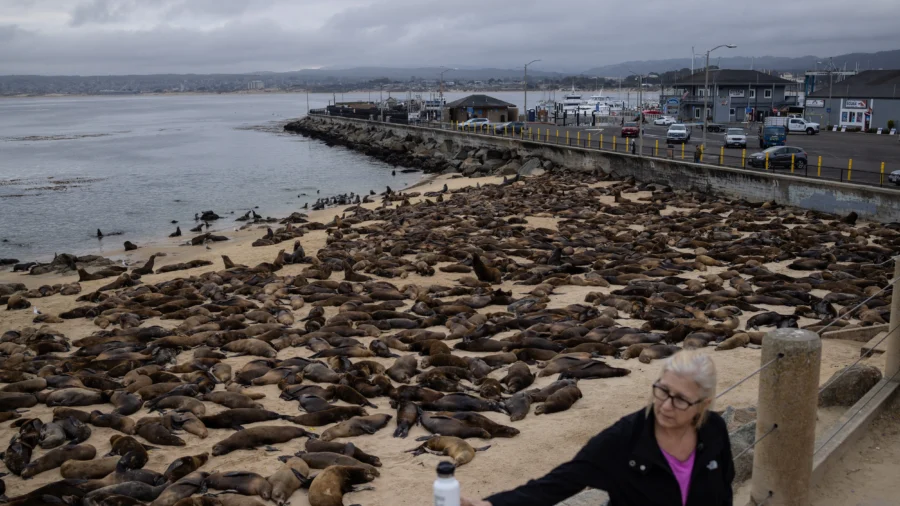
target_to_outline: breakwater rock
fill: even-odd
[[[486,147],[472,146],[453,139],[438,140],[425,133],[420,135],[413,133],[398,134],[390,129],[363,123],[324,120],[313,117],[308,117],[289,123],[284,127],[285,131],[296,133],[325,142],[329,146],[335,145],[347,147],[392,165],[420,169],[427,173],[438,173],[447,174],[458,173],[468,176],[507,175],[535,176],[559,168],[552,161],[541,158],[524,149],[510,149],[499,147]]]

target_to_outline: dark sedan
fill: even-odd
[[[527,132],[529,127],[523,122],[508,122],[496,126],[496,134],[507,134],[511,133],[516,134],[520,134],[524,131]]]
[[[808,157],[806,152],[801,148],[786,146],[773,146],[761,152],[755,153],[748,158],[749,165],[753,167],[766,167],[766,156],[768,153],[768,166],[771,168],[791,168],[792,161],[795,170],[805,170],[808,163]]]

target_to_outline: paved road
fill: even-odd
[[[887,182],[887,175],[894,170],[900,170],[900,143],[897,136],[854,133],[822,132],[816,135],[794,134],[788,136],[787,145],[803,148],[808,154],[810,165],[804,175],[818,177],[818,156],[822,157],[821,177],[841,181],[847,178],[849,159],[853,160],[851,181],[876,185],[883,183],[886,187],[900,188]],[[612,149],[612,137],[620,135],[620,127],[607,125],[594,127],[561,127],[534,124],[532,129],[540,128],[542,139],[546,138],[547,127],[550,131],[550,142],[557,142],[556,130],[559,130],[559,142],[564,144],[567,130],[569,134],[569,142],[574,145],[579,131],[582,146],[587,144],[587,133],[591,133],[591,145],[597,148],[602,133],[605,149]],[[644,129],[644,154],[654,154],[657,140],[659,143],[659,156],[665,156],[666,127],[649,124]],[[707,154],[704,158],[704,162],[718,164],[721,148],[724,144],[724,133],[709,132],[707,136]],[[685,160],[692,160],[695,147],[702,142],[702,130],[694,127],[691,138],[684,150]],[[727,147],[724,152],[724,165],[741,166],[741,149]],[[760,150],[757,143],[756,130],[745,129],[748,135],[747,156]],[[681,145],[675,145],[675,157],[681,159]],[[623,151],[622,138],[617,138],[617,150]],[[882,162],[886,163],[884,179],[880,172]],[[776,169],[780,172],[790,169]]]

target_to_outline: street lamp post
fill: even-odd
[[[536,62],[540,62],[540,59],[536,59],[530,62],[529,62],[524,65],[524,109],[525,123],[527,124],[528,119],[527,98],[527,70],[528,66]]]
[[[704,89],[704,99],[703,108],[704,122],[702,146],[702,152],[706,152],[706,142],[708,126],[708,111],[707,113],[709,91],[708,87],[709,67],[709,57],[710,53],[721,47],[734,48],[738,46],[731,44],[726,44],[714,47],[706,52],[705,84]]]
[[[440,72],[440,85],[439,104],[441,112],[441,121],[443,124],[443,109],[444,105],[443,98],[443,77],[444,73],[453,70],[457,70],[454,68],[440,67],[446,69]]]
[[[642,100],[643,82],[643,77],[652,78],[659,76],[656,74],[651,73],[644,76],[639,74],[639,105],[638,105],[640,113],[639,114],[639,122],[640,152],[641,156],[643,156],[644,138],[644,116]]]

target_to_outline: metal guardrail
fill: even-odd
[[[663,160],[673,160],[749,170],[765,173],[780,174],[860,185],[900,189],[900,185],[889,182],[890,170],[883,161],[877,170],[858,166],[854,167],[851,159],[846,166],[826,165],[821,156],[809,156],[805,162],[801,158],[783,162],[767,159],[758,163],[749,157],[746,148],[739,151],[722,147],[717,151],[711,150],[698,154],[696,150],[688,149],[685,144],[671,146],[656,139],[652,143],[646,139],[642,150],[639,139],[622,137],[615,135],[572,133],[564,128],[549,124],[530,126],[523,132],[494,132],[495,124],[470,127],[449,123],[427,122],[410,122],[408,126],[422,129],[455,131],[469,135],[504,138],[521,142],[545,144],[603,151]],[[356,118],[344,118],[370,123],[382,122]],[[321,115],[316,111],[309,111],[313,115]]]

